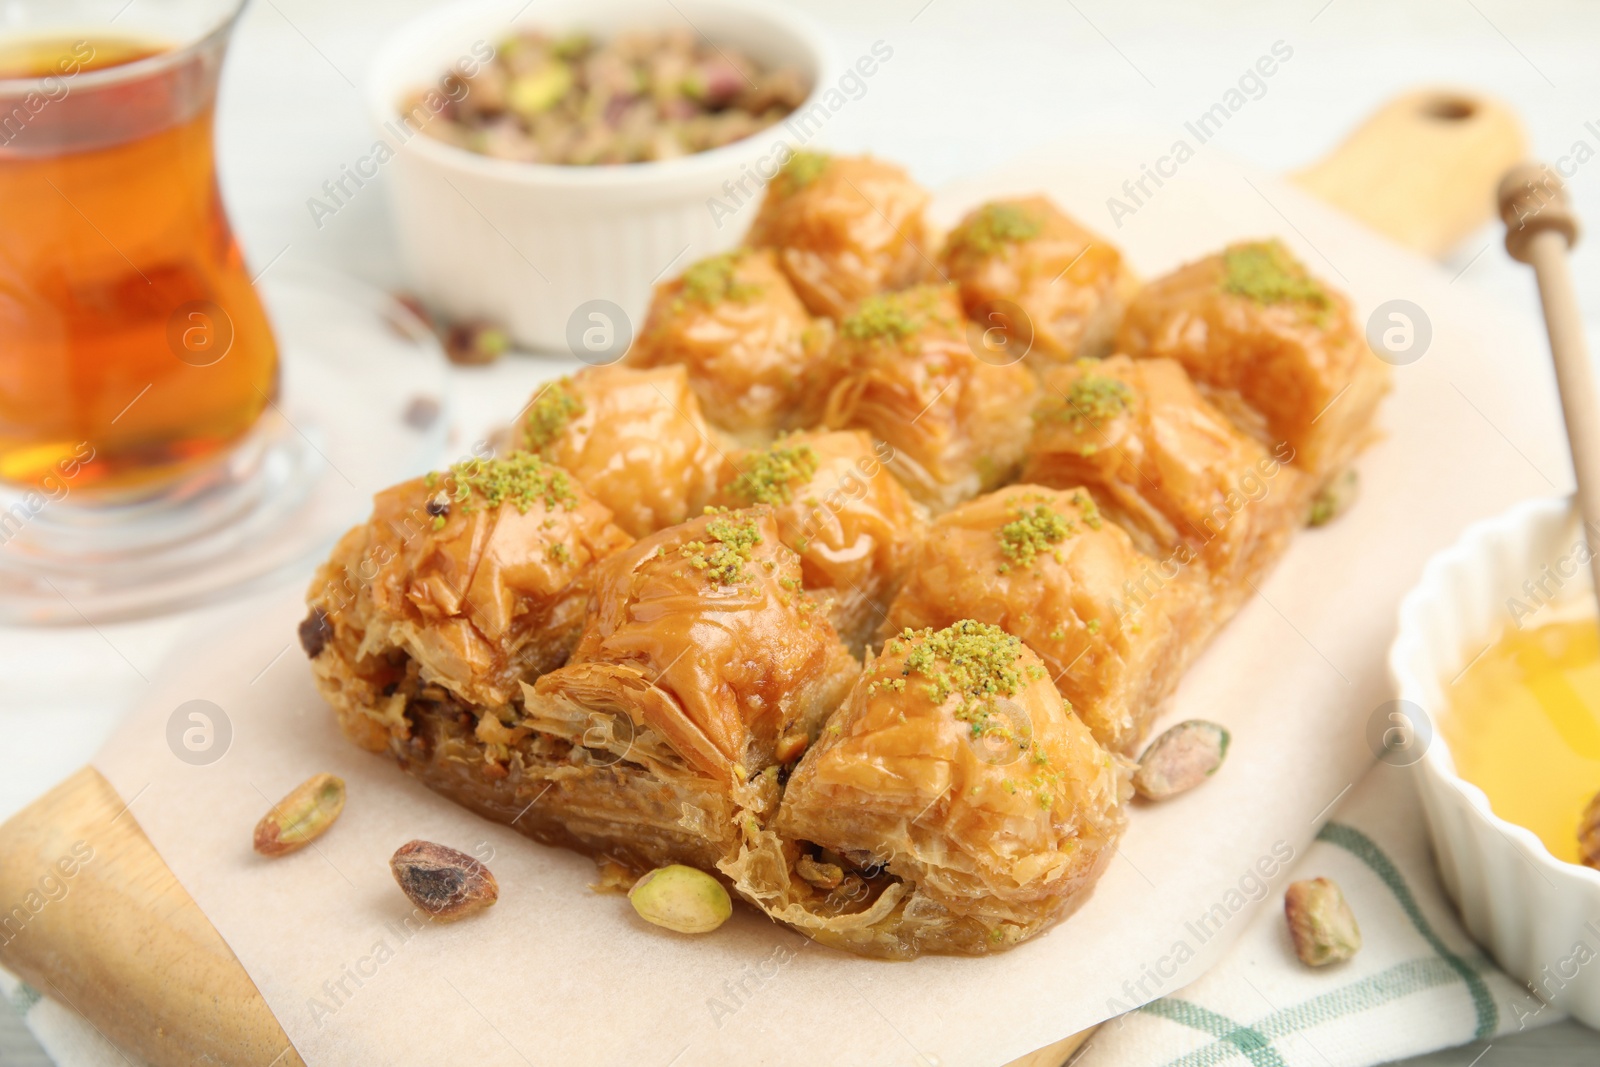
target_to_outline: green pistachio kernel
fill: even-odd
[[[652,870],[640,878],[629,892],[629,899],[636,913],[647,922],[681,933],[699,934],[713,932],[732,916],[731,898],[722,884],[705,872],[692,867],[675,864]]]

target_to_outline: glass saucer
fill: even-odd
[[[79,502],[68,492],[55,500],[41,492],[0,490],[0,624],[80,624],[143,617],[175,611],[262,586],[312,564],[344,530],[367,516],[374,492],[430,469],[445,447],[448,363],[430,329],[388,295],[335,273],[283,264],[257,284],[280,346],[281,395],[243,442],[201,477],[185,481],[181,494],[138,503]]]

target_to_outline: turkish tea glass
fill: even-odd
[[[232,233],[219,192],[213,146],[213,122],[220,67],[243,0],[5,0],[0,3],[0,551],[67,575],[78,562],[104,569],[210,530],[248,511],[249,482],[269,461],[272,443],[262,426],[279,388],[278,353],[271,328]]]

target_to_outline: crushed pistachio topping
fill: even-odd
[[[1053,805],[1056,793],[1063,779],[1063,774],[1055,771],[1044,771],[1034,774],[1029,783],[1040,808],[1048,811]],[[1042,758],[1036,758],[1035,762],[1041,764],[1045,762]]]
[[[563,564],[570,564],[573,558],[570,550],[566,544],[557,542],[547,548],[547,556],[555,562]]]
[[[1042,220],[1036,212],[1019,204],[1003,202],[991,202],[983,205],[965,220],[950,237],[951,247],[983,256],[993,255],[1007,245],[1029,240],[1039,235],[1042,229]]]
[[[1099,531],[1103,526],[1103,520],[1094,501],[1088,494],[1081,490],[1076,490],[1070,501],[1079,509],[1082,520],[1092,530]]]
[[[794,153],[779,170],[772,183],[778,195],[788,195],[811,184],[826,170],[831,160],[828,154],[812,151],[802,150]]]
[[[690,564],[712,581],[722,585],[736,585],[747,577],[744,567],[751,559],[754,546],[761,543],[763,539],[755,521],[724,517],[719,517],[708,522],[705,529],[711,544],[701,540],[688,541],[680,547],[680,553]]]
[[[955,697],[959,700],[954,717],[970,724],[974,738],[993,732],[1009,734],[1010,728],[1004,717],[996,715],[995,700],[1014,696],[1024,683],[1024,673],[1018,666],[1024,647],[1021,640],[998,627],[964,619],[942,630],[903,630],[898,641],[891,642],[891,652],[905,655],[901,676],[919,675],[925,682],[923,693],[938,706]]]
[[[789,503],[794,485],[807,483],[816,473],[819,463],[816,453],[809,445],[786,446],[780,441],[766,449],[746,456],[742,461],[745,470],[724,486],[724,491],[737,497],[748,505],[759,504],[775,505]]]
[[[854,313],[844,319],[840,326],[840,334],[852,340],[871,342],[881,341],[898,343],[916,332],[923,324],[923,317],[918,310],[911,307],[904,294],[886,293],[869,297],[862,302]]]
[[[472,514],[480,501],[490,511],[505,503],[511,503],[524,515],[535,503],[541,502],[551,510],[559,504],[571,510],[578,502],[573,483],[567,472],[529,452],[516,451],[504,458],[469,459],[453,465],[443,477],[449,481],[453,499],[465,514]],[[432,489],[441,479],[441,475],[434,471],[426,477],[426,485]]]
[[[1065,396],[1066,404],[1058,410],[1058,417],[1067,423],[1073,432],[1081,434],[1091,427],[1098,427],[1120,415],[1129,408],[1133,392],[1125,382],[1109,376],[1090,372],[1084,374],[1072,383]]]
[[[1225,292],[1246,297],[1260,304],[1304,303],[1320,310],[1330,306],[1330,298],[1324,289],[1289,252],[1280,242],[1275,240],[1232,246],[1223,253],[1224,277],[1222,287]]]
[[[571,379],[564,377],[543,390],[529,407],[524,427],[525,436],[531,448],[542,449],[555,439],[572,419],[585,413],[586,405],[575,389]]]
[[[1074,527],[1071,521],[1044,504],[1039,504],[1030,511],[1027,507],[1017,507],[1014,520],[1001,526],[996,532],[1003,554],[1009,561],[1024,567],[1031,565],[1038,554],[1059,543],[1074,532]]]
[[[724,300],[745,301],[761,293],[762,286],[739,281],[736,276],[737,267],[744,254],[741,249],[705,258],[689,267],[682,276],[682,294],[689,299],[704,305],[713,305]]]

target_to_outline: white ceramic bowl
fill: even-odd
[[[487,319],[507,327],[521,345],[548,351],[570,351],[569,339],[597,326],[612,341],[598,350],[619,356],[624,334],[639,326],[653,280],[736,244],[753,218],[762,183],[793,147],[814,135],[820,123],[780,124],[727,146],[674,160],[611,166],[528,164],[485,157],[400,128],[400,101],[409,93],[436,85],[461,57],[481,56],[515,28],[589,32],[604,38],[625,30],[692,26],[716,43],[733,45],[763,64],[793,64],[812,79],[813,93],[801,110],[811,112],[833,69],[826,40],[809,20],[778,5],[730,0],[468,0],[430,11],[403,26],[381,45],[367,78],[368,107],[383,139],[398,150],[389,162],[393,211],[405,265],[417,293],[452,317]],[[618,305],[629,321],[618,324],[596,300]],[[714,200],[735,211],[731,217],[711,207]],[[598,351],[592,341],[578,355],[587,359]],[[590,317],[597,308],[608,321]]]
[[[1600,872],[1555,859],[1534,833],[1495,816],[1482,790],[1458,777],[1450,752],[1435,727],[1432,740],[1414,769],[1443,880],[1473,938],[1486,947],[1501,967],[1555,1007],[1592,1026],[1600,1026]],[[1400,699],[1417,704],[1436,725],[1449,714],[1445,689],[1476,653],[1512,622],[1507,600],[1529,601],[1524,582],[1539,581],[1548,565],[1561,580],[1556,605],[1591,596],[1589,569],[1573,551],[1581,542],[1580,522],[1570,501],[1564,498],[1531,501],[1470,527],[1455,545],[1435,556],[1400,608],[1398,634],[1390,653],[1390,668]],[[1557,616],[1546,607],[1529,624]]]

